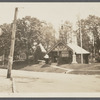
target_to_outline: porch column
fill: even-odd
[[[72,63],[77,63],[76,59],[76,55],[74,51],[73,52],[72,59]]]

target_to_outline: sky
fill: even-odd
[[[76,21],[78,20],[78,16],[80,16],[80,18],[84,18],[83,19],[88,17],[88,15],[95,15],[100,17],[100,5],[99,1],[98,3],[93,2],[89,3],[82,3],[74,2],[76,3],[72,2],[74,3],[68,2],[70,3],[66,2],[67,3],[59,2],[53,3],[51,2],[47,3],[49,2],[33,3],[13,3],[7,2],[9,3],[0,3],[0,25],[4,23],[11,23],[13,21],[14,15],[15,7],[18,7],[18,14],[17,18],[22,18],[26,16],[30,16],[35,17],[42,21],[44,20],[49,23],[51,23],[54,27],[57,33],[58,33],[58,30],[60,26],[63,22],[67,20],[71,22],[73,25],[73,29],[76,29]]]

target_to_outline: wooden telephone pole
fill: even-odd
[[[80,37],[81,47],[82,49],[82,37],[81,26],[81,19],[79,20],[80,26]],[[83,55],[81,51],[81,64],[83,64]]]
[[[78,17],[79,25],[79,31],[80,37],[80,41],[81,49],[83,44],[82,43],[82,38],[81,25],[81,21],[80,12],[79,15],[76,17]],[[83,64],[83,54],[81,50],[81,64]]]
[[[14,19],[13,23],[12,30],[11,43],[10,52],[8,60],[8,67],[7,78],[11,78],[11,73],[13,61],[14,47],[15,43],[15,39],[16,27],[16,22],[18,10],[18,8],[15,8],[15,12]]]

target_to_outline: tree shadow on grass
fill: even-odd
[[[16,70],[21,69],[25,67],[33,65],[35,63],[29,63],[26,61],[18,61],[13,63],[13,67],[12,68]]]
[[[45,64],[41,66],[41,68],[50,67],[50,64]]]

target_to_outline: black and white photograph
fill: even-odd
[[[20,2],[22,3],[16,2],[6,2],[4,3],[0,2],[0,97],[4,97],[8,96],[15,97],[80,97],[84,96],[88,97],[100,97],[100,3],[92,2],[87,2],[89,3],[83,2],[29,2]]]

